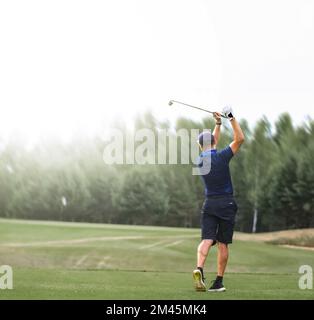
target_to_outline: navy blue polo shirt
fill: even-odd
[[[229,163],[234,154],[229,146],[219,151],[215,149],[205,151],[200,154],[199,163],[200,169],[203,165],[204,158],[211,156],[211,165],[209,173],[203,174],[201,176],[205,186],[205,196],[229,195],[233,195],[233,190],[230,172]]]

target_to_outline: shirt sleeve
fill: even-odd
[[[233,156],[234,155],[230,146],[228,146],[220,151],[219,152],[220,156],[224,161],[228,163],[231,159]]]

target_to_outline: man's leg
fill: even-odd
[[[210,287],[208,291],[213,292],[217,292],[224,291],[226,290],[223,284],[223,278],[226,267],[228,260],[228,244],[217,242],[218,246],[217,257],[217,276],[211,287]]]
[[[233,198],[228,197],[220,200],[220,208],[219,213],[220,217],[219,222],[217,236],[218,247],[217,264],[217,275],[216,279],[213,284],[208,291],[224,291],[226,290],[223,284],[223,278],[227,264],[228,260],[228,244],[231,244],[232,242],[235,220],[235,216],[237,211],[237,206]]]
[[[193,272],[193,278],[196,291],[206,291],[204,272],[203,270],[207,256],[211,246],[215,243],[216,238],[216,234],[218,223],[218,219],[214,216],[210,214],[210,204],[208,200],[205,200],[202,210],[201,221],[202,240],[198,247],[197,252],[197,268]]]
[[[203,212],[202,215],[202,219],[201,223],[202,227],[202,240],[198,247],[197,254],[197,267],[202,268],[204,268],[205,263],[210,247],[216,243],[216,235],[218,224],[218,220],[215,216],[210,214],[207,212]]]
[[[228,260],[228,244],[223,244],[225,243],[218,242],[218,247],[217,266],[217,276],[219,277],[223,277],[224,275],[224,274]]]
[[[209,250],[213,243],[213,240],[202,240],[198,247],[197,254],[197,267],[203,269],[205,264],[206,259],[208,255]]]
[[[203,270],[208,253],[213,243],[213,240],[205,239],[203,240],[202,240],[198,247],[197,254],[197,267],[198,268],[193,271],[193,275],[194,283],[196,291],[206,291],[206,288],[204,280],[205,280]]]

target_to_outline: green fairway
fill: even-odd
[[[0,299],[314,299],[314,290],[299,290],[298,285],[298,270],[300,265],[310,265],[314,268],[314,251],[286,248],[260,242],[253,242],[237,240],[231,247],[231,254],[225,281],[226,293],[194,293],[191,272],[195,266],[196,250],[199,240],[199,230],[194,229],[89,224],[10,220],[0,219],[0,265],[9,265],[13,267],[14,275],[14,290],[0,290]],[[210,253],[205,272],[208,282],[214,279],[216,249],[214,247]]]

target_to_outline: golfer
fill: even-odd
[[[211,247],[217,243],[218,248],[217,263],[217,276],[208,291],[215,292],[225,291],[226,290],[223,284],[223,278],[228,259],[228,244],[232,243],[235,220],[235,216],[237,211],[237,205],[233,197],[233,190],[229,167],[229,163],[232,158],[238,151],[244,141],[244,135],[239,124],[233,115],[231,108],[227,107],[223,112],[229,118],[233,131],[233,140],[229,146],[219,151],[215,150],[219,141],[221,124],[221,115],[218,113],[214,113],[216,124],[213,133],[207,132],[202,132],[199,136],[198,142],[201,149],[200,160],[199,166],[201,171],[201,176],[205,186],[205,200],[201,212],[201,226],[202,240],[198,247],[197,254],[197,267],[193,272],[193,277],[196,291],[206,291],[204,272],[203,270],[207,256]],[[201,169],[206,161],[211,163],[210,169],[203,175]]]

